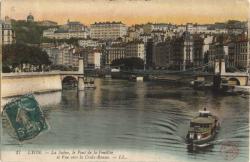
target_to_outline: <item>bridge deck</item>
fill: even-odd
[[[23,72],[19,73],[21,72],[17,73],[2,73],[2,77],[12,77],[21,76],[19,77],[24,76],[39,76],[46,75],[44,76],[49,75],[83,75],[83,74],[77,71],[54,71],[50,72]]]

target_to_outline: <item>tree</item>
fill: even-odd
[[[136,57],[133,57],[129,58],[125,58],[117,59],[112,61],[111,66],[118,66],[122,68],[120,69],[127,69],[131,70],[136,69],[143,69],[144,67],[144,61],[140,58]]]
[[[46,52],[42,51],[40,48],[32,46],[29,46],[25,44],[13,44],[11,45],[7,45],[3,46],[3,53],[2,57],[3,63],[3,72],[7,72],[10,70],[6,67],[12,68],[12,70],[17,67],[21,67],[24,65],[22,64],[27,64],[41,67],[43,65],[50,65],[51,63],[49,59],[49,57]]]
[[[12,27],[15,32],[16,38],[16,42],[19,43],[37,44],[40,44],[42,40],[42,35],[44,30],[48,29],[50,27],[39,26],[37,22],[27,22],[23,20],[17,20],[19,21],[13,20],[12,19],[11,25],[12,23]]]

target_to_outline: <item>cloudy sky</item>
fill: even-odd
[[[16,19],[25,19],[27,15],[31,12],[34,16],[36,20],[51,20],[56,21],[61,24],[65,23],[67,19],[74,20],[78,20],[85,24],[89,25],[89,24],[100,21],[121,21],[126,24],[136,24],[150,22],[169,22],[179,24],[190,22],[205,23],[209,23],[225,21],[229,19],[247,20],[249,13],[249,9],[248,0],[2,0],[2,17],[9,16]]]

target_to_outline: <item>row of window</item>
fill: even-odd
[[[247,55],[238,55],[235,57],[239,60],[247,60]]]

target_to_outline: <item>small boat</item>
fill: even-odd
[[[219,127],[219,125],[218,118],[205,109],[201,111],[199,111],[199,115],[193,118],[190,123],[190,127],[187,134],[186,139],[187,144],[192,148],[198,146],[196,147],[202,146],[205,144],[207,144],[213,140]]]
[[[196,80],[192,82],[191,81],[191,85],[193,85],[193,88],[196,90],[203,90],[205,86],[205,81]]]
[[[213,83],[209,82],[207,82],[199,80],[193,80],[195,81],[191,81],[190,84],[193,88],[195,90],[202,90],[211,89],[209,88],[213,87]]]
[[[130,75],[128,79],[130,81],[136,81],[136,75]]]
[[[94,83],[94,79],[85,79],[84,82],[84,87],[87,88],[96,88],[95,84]]]
[[[143,81],[144,80],[143,76],[130,75],[128,79],[130,81]]]

